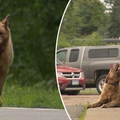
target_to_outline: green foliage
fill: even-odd
[[[104,19],[103,24],[99,27],[97,31],[99,32],[99,34],[105,38],[108,38],[108,31],[110,24],[110,14],[109,13],[105,13],[104,15]]]
[[[99,46],[105,44],[101,35],[97,32],[93,32],[92,34],[82,38],[83,39],[75,39],[74,43],[71,45],[76,46]]]
[[[120,26],[119,28],[120,24],[120,13],[119,15],[120,7],[120,1],[118,0],[114,0],[112,10],[113,11],[109,14],[111,15],[111,19],[110,24],[111,22],[109,29],[108,28],[109,33],[109,37],[119,38],[120,36]]]
[[[79,13],[80,17],[80,30],[82,35],[86,35],[90,34],[98,29],[98,27],[100,27],[103,23],[104,17],[104,13],[103,13],[105,9],[103,5],[100,1],[96,0],[81,0],[81,4],[79,9],[80,9]]]
[[[3,106],[6,107],[6,106],[13,107],[23,107],[36,108],[40,107],[38,108],[63,108],[63,107],[60,97],[58,93],[58,90],[56,89],[53,90],[51,89],[46,90],[40,87],[41,85],[41,83],[38,84],[40,85],[35,85],[32,87],[28,86],[26,87],[22,87],[18,84],[13,85],[5,84],[5,86],[3,90],[2,100],[3,102]]]
[[[67,1],[61,0],[48,0],[50,1],[42,0],[30,0],[32,1],[24,0],[19,1],[17,0],[12,0],[8,1],[0,0],[0,4],[2,5],[0,8],[0,20],[4,19],[4,17],[8,14],[12,15],[9,21],[9,25],[11,30],[13,43],[14,45],[14,51],[15,55],[13,64],[10,69],[9,72],[8,78],[8,82],[11,82],[17,80],[22,85],[32,85],[43,80],[47,82],[51,83],[54,88],[56,85],[55,75],[55,71],[54,62],[55,64],[54,58],[56,38],[57,31],[61,17],[67,3]]]
[[[63,34],[61,33],[62,35],[65,34],[67,40],[68,39],[70,38],[71,40],[73,37],[78,35],[79,33],[79,28],[80,20],[78,16],[80,14],[78,12],[80,8],[79,7],[77,3],[76,4],[76,0],[75,1],[71,1],[71,2],[68,7],[67,10],[67,12],[66,12],[62,23],[61,30],[62,33],[63,31]]]
[[[59,39],[58,48],[59,49],[60,48],[74,46],[96,46],[105,45],[106,44],[103,40],[103,36],[100,35],[99,32],[93,32],[92,34],[87,36],[83,36],[80,38],[74,38],[74,39],[70,41],[62,39],[65,40],[63,41]],[[64,42],[64,44],[62,43]]]
[[[91,34],[92,32],[97,30],[99,26],[100,27],[103,23],[104,19],[104,13],[103,13],[105,9],[105,8],[101,2],[97,0],[74,0],[73,2],[72,0],[64,17],[64,18],[61,29],[61,33],[62,32],[65,34],[69,34],[69,36],[73,38],[73,37],[78,36]]]
[[[83,110],[80,114],[80,119],[78,120],[84,120],[85,117],[87,112],[87,106],[89,105],[85,105],[84,108],[84,112]]]
[[[68,41],[66,36],[64,36],[66,35],[61,32],[60,35],[60,37],[58,41],[58,45],[57,48],[59,49],[60,48],[67,47],[71,46],[70,41]]]
[[[97,45],[102,42],[98,39],[101,39],[106,33],[106,29],[104,28],[107,28],[106,22],[108,22],[108,19],[109,15],[105,13],[104,14],[105,8],[105,7],[100,1],[96,0],[72,0],[68,8],[64,17],[63,22],[61,28],[60,34],[58,42],[58,49],[62,47],[67,47],[75,45]],[[83,40],[81,39],[85,39],[86,40]]]
[[[86,36],[82,36],[81,38],[77,38],[77,37],[70,41],[66,40],[64,36],[63,35],[63,39],[59,39],[58,46],[58,50],[60,48],[74,46],[96,46],[105,45],[106,44],[103,40],[103,36],[100,35],[99,32],[94,32],[90,35]]]
[[[103,41],[103,37],[97,32],[93,32],[91,36],[90,34],[87,38],[89,39],[86,41],[86,43],[89,47],[90,46],[97,46],[105,44]]]

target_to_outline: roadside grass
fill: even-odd
[[[84,111],[80,113],[80,119],[78,120],[84,120],[85,117],[87,112],[87,107],[89,104],[88,102],[87,105],[84,106]]]
[[[80,93],[82,95],[88,95],[99,94],[96,89],[97,88],[86,88],[85,90],[81,90]]]
[[[96,89],[97,88],[87,88],[84,90],[80,91],[80,94],[83,95],[98,95],[99,94]],[[80,119],[78,120],[84,120],[84,119],[86,115],[87,110],[87,106],[90,104],[88,102],[87,105],[83,106],[85,107],[84,111],[80,113]]]
[[[3,102],[2,106],[7,107],[19,107],[36,108],[52,108],[63,109],[63,106],[57,89],[52,90],[52,89],[47,90],[44,88],[34,86],[32,87],[28,86],[22,87],[17,84],[13,85],[11,85],[5,84],[4,87],[2,95],[2,102]]]
[[[87,110],[87,106],[86,104],[84,111],[80,113],[80,119],[78,120],[84,120],[84,119],[86,115]]]

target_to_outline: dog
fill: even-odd
[[[10,30],[8,26],[8,21],[10,17],[10,15],[7,15],[0,23],[0,107],[2,104],[1,96],[3,87],[5,80],[8,70],[8,69],[12,63],[13,59],[13,47],[12,43]]]
[[[120,72],[119,65],[118,63],[113,67],[111,68],[106,78],[106,81],[104,85],[103,90],[98,101],[95,103],[91,105],[88,105],[87,108],[93,108],[102,106],[100,107],[104,108],[115,107],[120,107],[120,87],[119,83],[120,77]]]

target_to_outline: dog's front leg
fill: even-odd
[[[87,106],[87,108],[92,108],[99,107],[106,103],[108,100],[108,99],[105,93],[102,93],[98,101],[95,103]]]
[[[1,98],[3,85],[5,81],[5,78],[7,74],[7,70],[2,70],[1,68],[0,73],[0,108],[2,104],[2,99]]]
[[[99,100],[99,101],[93,104],[87,106],[87,108],[92,108],[99,107],[105,103],[106,103],[107,100]]]
[[[112,101],[106,104],[103,104],[102,107],[103,108],[116,107],[118,107],[120,104],[120,102]]]

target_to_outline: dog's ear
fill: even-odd
[[[8,23],[8,19],[10,18],[10,14],[8,14],[4,20],[1,22],[5,25],[5,29],[7,29]]]
[[[119,63],[116,63],[116,66],[119,67]]]

